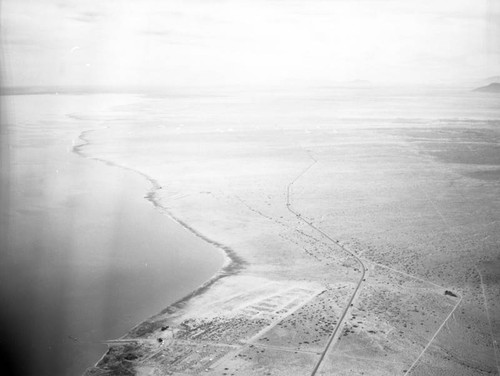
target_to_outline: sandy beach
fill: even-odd
[[[498,164],[498,110],[494,98],[458,90],[410,91],[335,88],[280,92],[272,91],[244,92],[218,91],[174,98],[151,97],[123,109],[120,127],[110,127],[87,135],[86,153],[111,164],[136,171],[155,182],[148,199],[196,235],[226,251],[233,259],[209,284],[147,320],[116,341],[109,342],[110,350],[87,375],[102,373],[151,375],[162,374],[272,375],[325,374],[444,374],[479,375],[498,372],[498,291],[491,265],[498,262],[498,184],[495,178]],[[332,105],[342,99],[342,107]]]

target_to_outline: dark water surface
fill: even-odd
[[[0,337],[3,365],[0,374],[45,375],[78,375],[97,361],[106,349],[101,341],[121,336],[136,324],[181,298],[211,277],[223,264],[223,255],[213,247],[192,234],[154,208],[144,197],[150,188],[150,183],[138,174],[82,157],[73,152],[73,145],[78,142],[78,135],[89,126],[71,120],[66,114],[73,111],[93,111],[99,103],[120,104],[125,98],[117,96],[40,96],[2,97],[3,107],[10,111],[2,116],[2,184],[0,208],[1,236],[0,290],[2,303]]]

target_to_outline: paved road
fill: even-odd
[[[300,220],[332,242],[336,246],[340,248],[355,259],[360,266],[361,272],[361,276],[352,295],[343,311],[341,316],[329,339],[316,364],[311,373],[311,376],[315,376],[321,365],[326,355],[336,342],[340,334],[351,306],[361,290],[361,286],[365,278],[366,272],[366,266],[358,256],[341,245],[334,239],[318,228],[311,222],[307,220],[297,211],[293,207],[291,203],[291,187],[298,180],[317,163],[317,160],[309,154],[309,155],[313,162],[307,167],[291,182],[287,185],[286,203],[287,209]]]

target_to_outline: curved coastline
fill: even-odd
[[[102,158],[94,157],[84,152],[83,149],[92,143],[86,136],[101,129],[106,129],[110,127],[104,127],[84,130],[79,134],[78,139],[83,142],[73,145],[72,152],[83,158],[97,161],[112,167],[120,168],[134,173],[140,175],[150,183],[151,187],[144,197],[148,201],[157,209],[164,214],[170,219],[178,224],[184,229],[221,251],[225,257],[225,261],[221,269],[216,272],[213,276],[197,288],[187,295],[168,306],[158,313],[142,321],[132,328],[120,338],[125,338],[139,331],[142,326],[147,326],[150,320],[160,315],[168,313],[172,313],[184,307],[189,300],[204,293],[216,282],[221,279],[238,273],[243,270],[247,262],[237,255],[235,251],[229,247],[211,239],[174,215],[169,209],[162,205],[158,196],[158,191],[162,189],[158,181],[150,176],[141,171],[106,160]],[[74,119],[83,120],[73,114],[67,116]],[[96,364],[102,359],[101,357]]]

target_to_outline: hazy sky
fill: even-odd
[[[2,85],[178,85],[252,83],[322,83],[363,79],[379,82],[411,82],[416,83],[461,82],[500,74],[500,0],[302,0],[298,1],[274,0],[79,0],[1,0]]]

